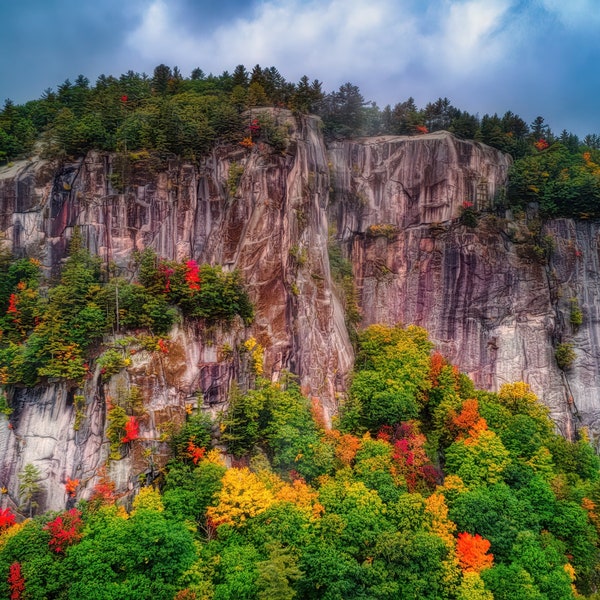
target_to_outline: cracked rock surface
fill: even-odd
[[[497,390],[503,382],[525,380],[549,407],[559,430],[569,436],[583,424],[600,435],[600,285],[599,224],[565,219],[540,224],[533,237],[531,224],[499,210],[511,158],[497,150],[441,132],[415,137],[383,137],[324,143],[317,117],[295,117],[287,110],[269,109],[276,122],[288,132],[288,149],[279,155],[263,143],[247,150],[239,146],[218,147],[198,166],[171,161],[159,172],[143,160],[123,162],[123,157],[93,153],[72,164],[57,165],[35,160],[0,169],[0,229],[9,248],[18,256],[26,252],[41,259],[48,273],[57,273],[74,227],[79,226],[86,246],[133,279],[131,251],[152,247],[163,258],[193,259],[240,270],[256,308],[256,320],[249,328],[237,323],[228,331],[186,324],[172,330],[169,354],[141,352],[132,357],[132,365],[102,384],[97,372],[82,389],[72,390],[59,383],[7,390],[14,410],[10,420],[0,416],[0,486],[6,486],[12,503],[18,503],[18,473],[30,462],[42,471],[40,509],[61,509],[68,501],[64,487],[67,477],[81,480],[78,497],[88,497],[109,452],[105,435],[107,402],[135,384],[142,393],[147,414],[140,418],[140,439],[108,465],[119,493],[127,494],[139,485],[139,475],[151,477],[169,456],[164,434],[170,424],[184,421],[187,404],[215,412],[224,407],[232,380],[247,384],[250,374],[240,345],[252,336],[265,348],[264,373],[276,381],[286,370],[296,374],[306,395],[319,398],[330,417],[346,387],[354,355],[346,328],[342,295],[329,271],[328,244],[336,243],[351,262],[363,326],[376,322],[414,324],[425,327],[441,352],[485,389]],[[572,343],[577,355],[572,368],[563,373],[556,364],[554,349],[558,342]],[[583,324],[575,329],[568,318],[575,297],[584,314]],[[464,208],[480,213],[475,228],[460,223]],[[75,395],[84,396],[83,415],[75,432]]]

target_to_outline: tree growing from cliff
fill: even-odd
[[[19,476],[19,498],[21,503],[22,509],[32,517],[35,510],[38,507],[37,496],[41,490],[39,482],[41,478],[41,471],[34,465],[28,462]]]

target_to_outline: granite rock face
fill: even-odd
[[[110,460],[108,472],[122,495],[138,487],[141,474],[151,478],[169,456],[165,436],[170,422],[183,422],[187,405],[215,412],[224,406],[232,380],[246,384],[251,377],[247,356],[237,350],[252,336],[264,347],[264,374],[277,380],[285,370],[296,374],[306,394],[320,399],[330,417],[346,387],[353,360],[341,295],[329,272],[328,243],[338,243],[353,267],[363,327],[375,322],[417,324],[427,328],[439,349],[482,387],[494,390],[506,381],[526,380],[549,406],[559,429],[567,436],[583,424],[600,433],[599,319],[598,224],[563,220],[533,227],[534,218],[517,220],[499,210],[511,158],[494,149],[441,132],[417,137],[385,137],[336,142],[326,146],[316,117],[294,117],[289,111],[269,109],[275,124],[286,132],[287,149],[277,153],[268,145],[218,147],[198,166],[173,161],[159,167],[142,153],[126,158],[93,153],[78,162],[59,166],[36,160],[0,169],[0,230],[13,253],[38,256],[50,273],[58,270],[74,227],[78,225],[88,248],[130,278],[136,277],[130,253],[152,246],[163,258],[193,259],[240,270],[256,308],[256,321],[248,328],[239,323],[226,331],[186,324],[172,330],[168,354],[141,352],[132,357],[132,365],[103,383],[98,372],[80,390],[69,390],[61,383],[7,391],[14,411],[9,421],[0,415],[0,485],[9,489],[2,502],[18,504],[18,473],[30,462],[42,472],[40,508],[62,509],[69,500],[63,486],[67,478],[80,480],[77,497],[88,497],[108,456],[107,404],[134,385],[142,392],[146,413],[140,420],[140,441],[123,450],[121,460]],[[564,373],[557,366],[553,351],[558,342],[572,342],[578,356],[572,368]],[[575,329],[568,320],[574,297],[585,313],[583,324]],[[465,210],[475,216],[475,228],[459,217]]]

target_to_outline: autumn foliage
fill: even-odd
[[[0,509],[0,532],[1,532],[15,524],[16,522],[15,516],[9,508]]]
[[[460,411],[458,414],[452,411],[451,416],[451,427],[456,435],[457,439],[462,439],[468,436],[475,437],[482,431],[487,430],[487,424],[484,418],[480,417],[478,401],[475,399],[468,399],[464,401]]]
[[[443,368],[447,364],[443,356],[440,352],[436,351],[432,355],[430,361],[430,371],[429,376],[431,380],[433,385],[436,386],[439,384],[439,377]]]
[[[10,600],[21,600],[25,591],[25,581],[21,571],[21,565],[19,562],[15,562],[10,565],[8,580],[11,594],[10,596]]]
[[[343,466],[350,466],[356,456],[361,444],[361,442],[359,438],[351,434],[343,434],[336,430],[331,430],[327,432],[327,437],[333,445],[336,458],[337,458]]]
[[[199,272],[199,268],[197,262],[194,260],[188,260],[186,264],[185,280],[189,288],[192,292],[200,290],[200,284],[201,280]]]
[[[12,315],[17,315],[19,311],[17,307],[18,302],[18,298],[16,294],[12,293],[9,298],[9,305],[7,310],[7,314],[8,313]]]
[[[273,504],[274,500],[273,494],[257,476],[245,467],[240,469],[234,468],[229,469],[225,474],[222,481],[223,485],[217,506],[208,507],[207,515],[215,525],[227,524],[240,526],[248,519],[254,517],[263,512]]]
[[[67,478],[65,485],[65,490],[67,494],[70,498],[74,498],[76,493],[77,488],[80,484],[80,480],[79,479],[75,479]]]
[[[187,455],[192,461],[196,465],[200,460],[204,458],[206,452],[206,448],[196,446],[192,440],[190,440],[187,447]]]
[[[131,415],[125,425],[125,435],[121,438],[122,443],[128,443],[137,440],[139,437],[139,424],[135,416]]]
[[[493,555],[487,553],[490,548],[490,542],[478,534],[472,535],[466,532],[458,534],[457,543],[457,553],[461,569],[465,572],[474,572],[478,573],[485,569],[492,567],[493,563]]]
[[[51,537],[49,543],[50,547],[57,553],[64,553],[66,547],[70,546],[79,542],[82,536],[81,532],[83,525],[81,518],[81,512],[76,509],[72,509],[63,513],[47,524],[44,528],[50,533]]]
[[[413,493],[419,487],[434,488],[438,474],[426,453],[425,449],[426,437],[418,431],[417,425],[413,421],[402,423],[397,430],[395,443],[393,457],[395,465],[400,474],[404,476],[408,490]]]
[[[116,500],[115,488],[115,484],[109,477],[106,472],[106,468],[102,467],[98,473],[99,477],[98,483],[94,486],[90,502],[92,506],[99,506],[111,504]]]

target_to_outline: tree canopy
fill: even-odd
[[[144,488],[131,504],[116,503],[110,482],[105,475],[91,500],[57,513],[26,518],[7,509],[0,512],[0,593],[3,597],[76,598],[202,598],[413,599],[449,600],[507,598],[540,599],[596,597],[599,570],[600,464],[583,431],[574,443],[555,434],[547,412],[524,382],[508,383],[497,393],[482,392],[434,351],[423,329],[376,325],[360,334],[354,387],[341,412],[342,430],[326,426],[319,402],[305,398],[290,376],[277,384],[259,379],[251,390],[234,392],[228,410],[219,418],[218,429],[235,466],[226,467],[222,450],[211,449],[211,424],[205,415],[189,414],[186,424],[172,435],[173,457],[157,486]],[[401,401],[380,396],[380,376],[387,378]]]

